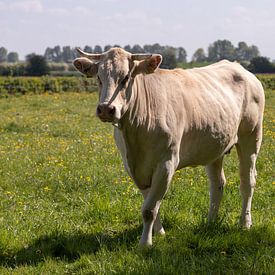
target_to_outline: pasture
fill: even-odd
[[[209,202],[208,185],[203,167],[189,168],[177,172],[162,205],[161,214],[167,237],[154,237],[153,249],[143,250],[138,248],[138,241],[141,234],[142,224],[140,211],[142,200],[142,196],[124,170],[119,154],[115,147],[112,135],[112,125],[101,123],[94,115],[98,95],[85,93],[71,93],[47,94],[0,98],[0,274],[7,274],[126,274],[139,274],[252,273],[266,273],[270,274],[275,272],[274,259],[275,236],[274,227],[274,127],[274,91],[268,90],[266,94],[266,105],[264,121],[264,137],[261,151],[257,163],[258,177],[252,208],[253,226],[250,231],[238,229],[238,222],[241,206],[239,190],[238,162],[235,148],[225,159],[225,171],[227,183],[221,209],[219,222],[214,226],[208,227],[206,221]]]

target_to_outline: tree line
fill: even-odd
[[[222,59],[244,61],[248,61],[260,55],[258,47],[254,45],[249,46],[243,41],[238,43],[237,48],[228,40],[218,40],[209,45],[207,53],[201,48],[197,49],[192,56],[192,62],[215,62]],[[128,45],[123,47],[127,51],[133,53],[157,53],[162,54],[167,61],[168,65],[164,64],[164,66],[172,67],[178,63],[187,63],[187,51],[182,47],[163,46],[157,43],[151,45],[147,44],[143,46],[136,44],[132,46]],[[60,46],[58,45],[53,47],[47,47],[43,55],[47,62],[57,62],[55,63],[63,62],[68,63],[78,56],[74,48],[69,46]],[[0,49],[0,62],[9,62],[14,63],[19,61],[18,53],[14,52],[8,52],[7,48],[2,47]],[[99,45],[91,46],[87,45],[83,48],[85,52],[94,53],[100,53],[108,51],[112,47],[122,47],[120,45],[107,45],[103,47]]]
[[[99,54],[107,51],[113,47],[118,47],[123,48],[127,51],[133,53],[157,53],[162,54],[163,58],[162,68],[173,68],[177,66],[177,63],[186,63],[187,54],[186,50],[182,47],[162,46],[157,43],[152,45],[145,45],[142,47],[137,44],[133,46],[127,45],[123,47],[119,45],[107,45],[103,47],[99,45],[94,46],[94,47],[86,45],[83,49],[86,52]],[[44,55],[45,59],[49,62],[63,62],[68,63],[78,56],[74,48],[69,47],[71,46],[66,46],[62,48],[60,46],[56,46],[52,48],[48,47],[45,51]]]
[[[237,48],[228,40],[218,40],[209,45],[207,53],[205,53],[204,49],[200,48],[195,51],[192,57],[192,62],[215,62],[223,59],[227,59],[231,61],[237,60],[238,61],[250,61],[254,58],[259,56],[260,54],[257,46],[253,45],[249,46],[243,41],[238,43]],[[112,47],[120,47],[131,53],[158,53],[163,55],[164,62],[163,67],[175,67],[179,63],[187,63],[187,51],[182,47],[163,46],[157,43],[151,45],[144,45],[143,47],[137,44],[133,46],[127,45],[123,47],[119,45],[107,45],[103,48],[99,45],[94,46],[94,47],[87,45],[83,48],[85,52],[94,53],[100,53],[108,51]],[[52,48],[48,47],[45,51],[44,56],[48,62],[69,62],[74,59],[77,55],[74,49],[69,46],[62,47],[62,50],[60,46],[56,46]]]
[[[254,45],[247,45],[247,43],[242,41],[238,43],[236,47],[228,40],[218,40],[209,45],[206,53],[203,48],[199,48],[194,52],[190,63],[192,67],[194,63],[212,63],[224,59],[232,61],[236,60],[242,63],[247,68],[254,72],[275,72],[275,65],[270,62],[268,58],[260,56],[260,53],[258,47]],[[160,53],[163,57],[163,61],[160,67],[169,69],[174,68],[182,64],[187,64],[187,51],[182,47],[163,46],[157,43],[151,45],[147,44],[143,46],[136,44],[132,46],[128,45],[122,47],[119,45],[107,45],[103,47],[99,45],[92,46],[86,45],[83,50],[90,53],[100,53],[108,51],[112,47],[120,47],[131,53]],[[41,72],[37,72],[39,65],[42,69],[44,65],[43,75],[59,67],[56,65],[49,68],[48,64],[59,63],[65,63],[70,64],[78,55],[74,47],[68,46],[61,47],[59,45],[52,47],[47,47],[43,55],[30,54],[26,56],[24,65],[21,64],[21,68],[16,70],[15,74],[20,75],[22,70],[25,70],[25,75],[33,75],[39,73],[41,76]],[[11,63],[18,63],[19,59],[18,53],[14,52],[9,52],[5,47],[0,47],[0,63],[8,62]],[[68,65],[59,68],[61,70],[68,70]],[[0,75],[3,74],[4,69],[0,67]],[[32,69],[32,63],[37,64]]]
[[[239,42],[236,48],[229,40],[218,40],[209,45],[207,53],[206,54],[203,48],[198,48],[194,53],[192,57],[192,62],[215,62],[222,59],[244,61],[248,61],[260,55],[258,47],[254,45],[249,46],[246,42]],[[161,46],[160,44],[156,43],[152,45],[147,44],[143,46],[136,44],[132,46],[128,45],[123,47],[127,51],[133,53],[158,53],[171,58],[170,63],[176,62],[177,63],[186,63],[187,53],[183,47]],[[58,45],[53,47],[47,47],[43,55],[47,62],[64,62],[68,63],[78,56],[74,48],[67,46],[61,47]],[[0,62],[19,62],[18,53],[9,51],[6,48],[2,47],[0,49]],[[86,45],[83,49],[87,52],[92,53],[100,53],[108,51],[112,47],[121,47],[120,45],[107,45],[103,47],[96,45],[94,47]]]

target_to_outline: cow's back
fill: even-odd
[[[223,60],[219,62],[203,68],[191,70],[189,71],[197,78],[203,75],[207,77],[201,82],[206,83],[218,83],[213,85],[217,85],[218,89],[217,90],[224,99],[226,99],[226,103],[230,103],[230,98],[237,102],[237,107],[240,112],[239,116],[240,116],[239,134],[244,133],[251,132],[262,118],[265,100],[263,87],[260,81],[256,77],[256,76],[245,69],[237,62],[230,62],[226,60]],[[208,97],[214,91],[210,89],[207,93]]]
[[[181,147],[181,166],[202,164],[205,165],[223,154],[236,144],[240,135],[251,132],[262,118],[264,103],[264,94],[262,86],[256,77],[237,63],[231,62],[225,60],[203,68],[187,70],[186,72],[189,78],[189,118],[187,118],[190,123],[189,127],[182,136]]]

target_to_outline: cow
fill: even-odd
[[[240,222],[241,227],[249,228],[252,224],[251,213],[251,205],[256,179],[256,169],[255,165],[262,139],[262,124],[265,98],[263,87],[256,77],[237,63],[224,60],[205,67],[182,70],[178,68],[170,70],[158,68],[162,61],[162,56],[158,54],[132,54],[120,48],[112,48],[103,54],[93,54],[84,52],[78,48],[80,56],[73,61],[75,68],[88,77],[97,77],[99,89],[99,102],[96,109],[96,114],[102,122],[111,122],[114,126],[114,136],[116,144],[121,154],[125,168],[144,197],[142,208],[143,230],[140,242],[140,246],[152,246],[152,232],[163,235],[165,231],[160,220],[159,209],[163,198],[167,191],[175,171],[188,166],[204,165],[210,182],[210,206],[207,219],[211,223],[216,220],[226,181],[223,168],[223,157],[232,147],[236,146],[239,160],[240,180],[240,190],[242,198],[242,208]]]

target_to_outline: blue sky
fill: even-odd
[[[160,43],[161,45],[182,46],[186,49],[189,60],[197,48],[202,47],[206,50],[209,44],[218,39],[229,39],[236,46],[240,40],[258,46],[262,55],[275,59],[275,0],[232,0],[228,1],[216,0],[140,0],[51,0],[0,0],[0,46],[4,46],[10,51],[18,51],[21,59],[27,54],[33,52],[43,54],[47,46],[64,45],[76,46],[118,44],[122,46],[127,45]]]

